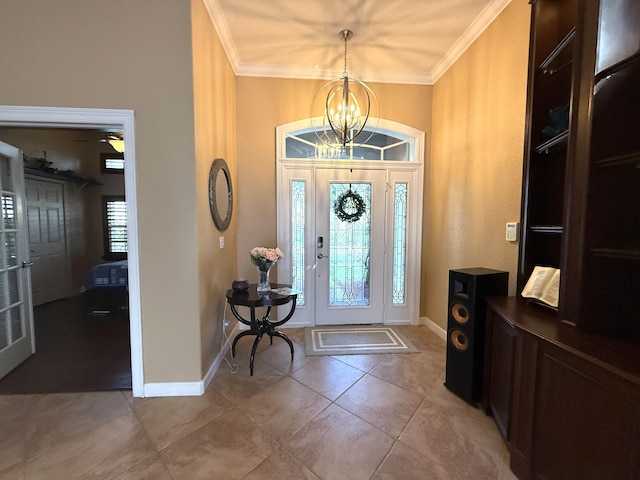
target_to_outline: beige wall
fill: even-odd
[[[19,105],[132,109],[135,113],[136,148],[143,353],[145,382],[186,382],[201,380],[199,245],[196,226],[196,176],[192,63],[191,20],[189,4],[181,0],[126,0],[96,1],[0,0],[0,104]]]
[[[199,268],[198,274],[200,301],[200,339],[202,351],[202,367],[204,375],[220,350],[222,343],[222,317],[226,300],[225,291],[236,277],[236,248],[238,208],[233,206],[230,228],[222,232],[217,229],[212,220],[209,204],[209,174],[212,161],[216,158],[223,158],[228,164],[234,190],[233,202],[238,202],[236,166],[236,85],[235,76],[205,8],[201,0],[192,0],[194,92],[196,147],[196,201]],[[224,249],[219,248],[219,236],[224,236]]]
[[[523,153],[530,6],[523,0],[514,0],[461,57],[437,82],[434,88],[433,109],[433,131],[430,181],[427,189],[426,242],[423,259],[423,300],[422,313],[445,330],[447,318],[448,273],[450,269],[480,266],[510,271],[510,294],[514,294],[518,244],[505,241],[505,222],[519,220]]]
[[[249,250],[257,245],[276,246],[276,127],[289,122],[308,118],[311,101],[324,82],[320,81],[270,78],[238,77],[237,137],[238,141],[238,208],[239,212],[238,239],[238,269],[239,275],[257,282],[257,273],[249,260]],[[426,132],[426,160],[428,165],[429,140],[431,136],[431,86],[416,85],[378,84],[370,83],[371,87],[380,101],[380,117],[408,125]]]

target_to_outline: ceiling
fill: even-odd
[[[352,30],[355,36],[348,42],[348,75],[367,82],[433,84],[508,4],[512,0],[268,0],[204,0],[219,36],[236,74],[240,76],[260,76],[292,78],[332,79],[342,76],[344,60],[344,42],[337,34],[345,28]]]

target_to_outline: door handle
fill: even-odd
[[[23,267],[21,268],[25,268],[29,267],[33,265],[33,262],[22,261],[21,265]]]
[[[317,258],[320,259],[324,258],[324,255],[321,253],[317,255]]]

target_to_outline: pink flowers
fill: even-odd
[[[273,263],[280,259],[284,256],[283,252],[277,247],[273,248],[259,247],[253,247],[250,252],[251,260],[255,265],[260,266],[267,264],[269,262]]]

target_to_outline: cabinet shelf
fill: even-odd
[[[569,129],[564,131],[545,142],[541,144],[533,149],[538,153],[547,153],[552,147],[560,145],[564,143],[568,140],[569,134]]]
[[[598,257],[625,260],[629,261],[640,262],[640,250],[634,249],[627,249],[605,248],[596,248],[590,250],[590,253]]]
[[[609,167],[615,167],[631,165],[637,168],[640,167],[640,151],[639,151],[628,154],[622,155],[601,159],[595,162],[595,166],[604,168]]]
[[[562,234],[564,230],[562,226],[554,225],[530,225],[530,231],[535,233],[556,234]]]
[[[595,83],[596,85],[601,81],[615,74],[640,61],[640,53],[636,53],[636,54],[630,57],[624,59],[612,65],[597,73],[595,77]]]
[[[565,37],[541,63],[538,69],[544,74],[552,75],[571,65],[573,56],[571,51],[572,43],[575,37],[575,28],[573,28]],[[565,59],[562,55],[565,51],[569,57]],[[555,63],[560,63],[556,67]]]

